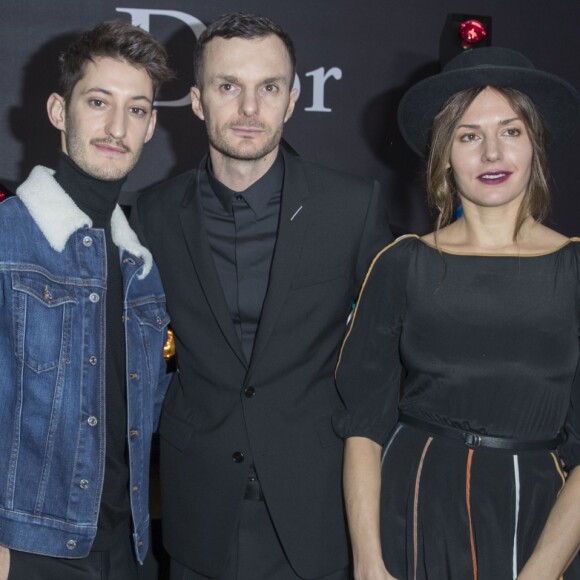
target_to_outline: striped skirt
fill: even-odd
[[[433,437],[414,427],[399,424],[384,450],[382,464],[381,509],[381,530],[383,557],[389,573],[401,580],[513,580],[531,555],[550,511],[565,481],[557,456],[549,451],[517,452],[485,448],[471,449],[459,442],[440,437]],[[564,576],[565,580],[580,580],[580,560],[576,558]]]

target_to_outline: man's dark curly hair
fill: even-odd
[[[87,63],[99,57],[108,57],[125,61],[134,67],[143,69],[151,79],[155,94],[163,83],[174,76],[168,65],[166,50],[152,35],[141,28],[124,21],[117,20],[99,24],[91,30],[84,33],[67,48],[60,56],[60,84],[61,95],[65,101],[69,101],[76,83],[83,77]]]

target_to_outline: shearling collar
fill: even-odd
[[[29,175],[28,179],[19,186],[16,193],[23,203],[42,232],[51,247],[58,252],[63,251],[70,236],[79,229],[92,227],[92,221],[71,199],[53,177],[55,171],[42,166],[36,166]],[[111,220],[111,233],[114,244],[121,249],[128,252],[144,261],[144,267],[138,277],[143,280],[151,270],[153,261],[151,253],[139,243],[137,236],[130,227],[121,208],[117,205],[113,212]]]

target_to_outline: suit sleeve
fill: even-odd
[[[159,425],[159,421],[162,407],[169,384],[174,373],[168,371],[167,363],[162,355],[161,357],[160,364],[158,371],[157,386],[154,396],[153,423],[152,430],[156,431]],[[165,328],[163,336],[163,344],[166,344],[168,340],[168,329]]]
[[[374,181],[373,190],[368,206],[360,243],[356,266],[356,273],[357,287],[360,288],[371,262],[378,252],[390,244],[393,240],[393,236],[389,224],[387,207],[385,194],[377,181]]]

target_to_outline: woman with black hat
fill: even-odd
[[[427,184],[429,199],[438,214],[435,232],[424,237],[404,236],[378,254],[368,273],[342,349],[337,370],[337,383],[347,410],[335,419],[335,430],[345,438],[345,496],[354,554],[355,577],[359,580],[381,579],[490,580],[559,578],[567,567],[565,578],[580,578],[580,566],[576,554],[580,540],[580,455],[580,287],[580,239],[569,239],[539,223],[550,207],[544,142],[569,136],[580,114],[579,96],[571,85],[554,75],[537,70],[523,55],[507,49],[483,48],[463,53],[451,61],[440,74],[422,81],[407,92],[399,108],[399,123],[405,139],[419,155],[428,151]],[[454,221],[459,203],[464,213]]]

